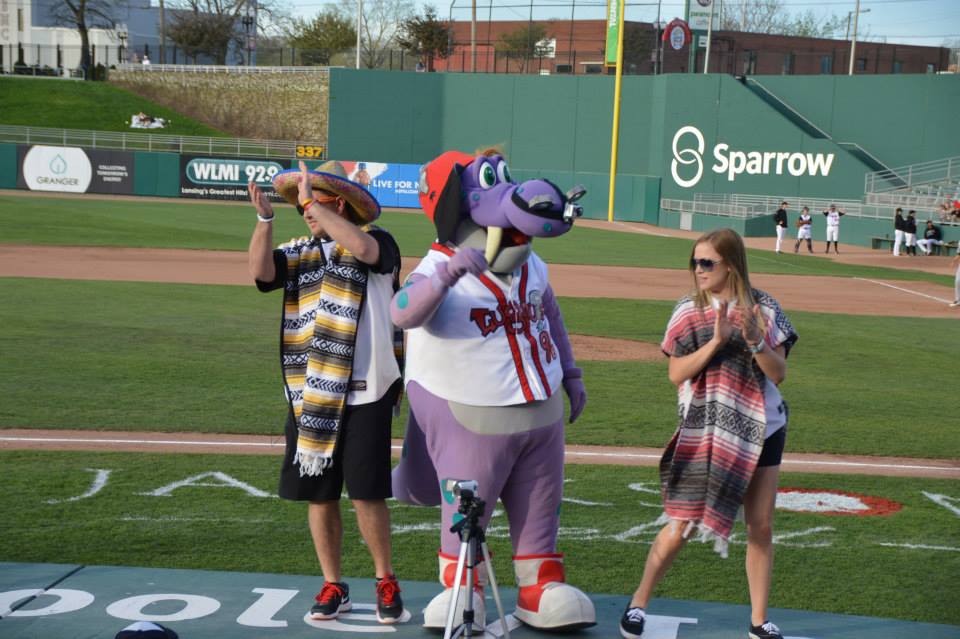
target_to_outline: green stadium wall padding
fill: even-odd
[[[171,197],[180,197],[180,155],[170,153],[136,152],[134,160],[135,167],[134,174],[134,191],[137,195]]]
[[[518,169],[512,171],[514,178],[519,181],[537,178],[547,178],[565,192],[575,185],[582,185],[588,192],[580,201],[584,209],[584,217],[590,219],[608,219],[609,174],[568,171],[532,170]],[[617,220],[657,224],[658,218],[660,191],[660,178],[653,176],[618,174],[616,184],[616,201],[623,212],[617,216]]]
[[[17,157],[17,146],[14,144],[0,144],[0,188],[11,189],[17,188],[17,176],[19,171]]]
[[[921,76],[759,78],[769,90],[782,97],[820,127],[837,133],[837,141],[823,136],[730,75],[671,74],[623,77],[618,148],[618,174],[659,179],[658,197],[692,200],[695,193],[821,197],[832,199],[862,199],[865,175],[874,168],[836,142],[853,142],[891,164],[937,159],[957,153],[948,146],[960,138],[960,118],[949,117],[960,87],[954,78]],[[505,151],[513,171],[609,175],[614,79],[604,76],[538,76],[483,74],[410,74],[333,68],[331,78],[329,154],[338,158],[375,158],[384,162],[422,163],[449,149],[472,151],[496,144]],[[760,172],[733,174],[723,170],[718,154],[753,152],[832,157],[829,174],[794,171],[770,161]],[[674,139],[684,127],[695,127],[704,142],[702,178],[692,184],[683,184],[691,175],[674,176]],[[646,208],[648,188],[635,197],[635,185],[628,185],[626,197],[617,196],[616,219],[645,219],[659,214]],[[587,213],[592,217],[605,217],[607,206],[597,183],[591,191]],[[696,147],[693,135],[678,139],[678,153]],[[896,156],[889,150],[906,144],[913,139],[912,150]],[[891,129],[897,128],[898,142],[889,142]],[[903,93],[912,97],[907,103],[893,98]],[[403,99],[370,99],[377,95],[399,96]],[[679,174],[691,168],[677,164]]]
[[[960,82],[955,75],[904,75],[822,76],[756,76],[759,82],[838,142],[855,142],[892,168],[960,155],[960,119],[956,116],[960,101]]]

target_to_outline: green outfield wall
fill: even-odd
[[[12,144],[0,144],[0,188],[15,189],[17,185],[18,166],[17,149],[16,145]]]
[[[731,226],[748,235],[772,234],[765,217],[749,221],[660,211],[660,198],[691,200],[697,194],[743,194],[861,200],[865,175],[878,167],[840,145],[853,142],[890,167],[958,155],[960,118],[954,115],[960,100],[960,82],[954,76],[758,76],[748,85],[729,75],[625,76],[622,83],[615,218],[696,230]],[[609,76],[544,76],[465,74],[421,74],[333,69],[330,77],[329,155],[336,158],[376,158],[380,161],[420,164],[451,148],[469,152],[495,145],[504,150],[518,179],[542,175],[564,188],[579,182],[589,190],[583,201],[587,217],[607,218],[614,81]],[[872,236],[890,233],[887,221],[847,218],[845,241],[869,245]]]
[[[514,75],[414,74],[334,69],[331,73],[329,153],[332,158],[377,158],[385,162],[422,163],[448,149],[474,150],[497,144],[505,150],[514,171],[535,171],[565,185],[564,175],[606,175],[610,164],[613,82],[609,77],[550,77]],[[695,193],[743,193],[852,199],[862,197],[863,175],[872,169],[831,140],[814,137],[731,76],[674,74],[661,76],[632,76],[623,79],[617,175],[644,183],[660,178],[659,197],[691,199]],[[634,207],[648,206],[647,187],[638,198],[632,185],[627,196],[617,198],[617,219],[648,219],[660,213]],[[584,202],[591,217],[607,215],[607,180],[597,180]],[[392,96],[388,99],[370,99],[371,95]]]
[[[895,167],[960,155],[960,117],[957,110],[960,103],[960,77],[953,75],[906,75],[822,76],[756,76],[758,81],[838,142],[856,142],[890,167]]]
[[[137,195],[171,197],[180,197],[180,155],[169,153],[137,152],[134,155],[134,191]]]

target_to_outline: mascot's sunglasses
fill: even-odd
[[[721,260],[701,259],[691,258],[690,265],[691,270],[696,270],[698,265],[704,272],[712,272],[714,268]]]

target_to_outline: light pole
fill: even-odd
[[[858,22],[859,14],[869,12],[869,8],[860,11],[860,0],[856,0],[855,10],[853,12],[853,36],[851,42],[850,58],[848,68],[848,75],[853,75],[854,71],[855,56],[857,32],[858,30]],[[848,34],[849,32],[849,27],[850,13],[848,13]]]
[[[357,33],[356,54],[356,69],[360,70],[360,59],[361,37],[362,7],[362,0],[358,0],[357,5],[357,10],[356,29]]]
[[[476,25],[477,15],[476,8],[477,10],[476,0],[472,0],[471,26],[470,29],[470,52],[471,60],[470,69],[471,73],[476,73]]]
[[[125,63],[126,59],[126,43],[128,36],[127,24],[122,24],[118,26],[117,35],[120,41],[120,49],[118,57],[121,64]]]
[[[251,29],[254,25],[255,21],[249,2],[246,6],[246,12],[241,21],[244,27],[246,36],[246,48],[247,52],[246,65],[250,67],[251,61]]]
[[[714,8],[715,2],[710,2],[710,8],[707,35],[704,68],[703,74],[708,73],[712,35],[712,26],[714,15]]]
[[[661,51],[661,30],[663,26],[661,22],[661,0],[658,0],[656,25],[655,58],[654,70],[656,75],[662,74]]]
[[[848,13],[847,26],[845,40],[849,40],[850,36],[850,31],[851,21],[854,11],[849,11]],[[869,7],[860,11],[861,14],[870,12],[871,10]]]

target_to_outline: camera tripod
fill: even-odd
[[[458,511],[465,516],[449,530],[458,534],[461,540],[451,599],[449,605],[443,639],[455,639],[461,636],[468,638],[473,637],[474,612],[473,607],[473,595],[474,571],[478,562],[482,558],[497,609],[504,638],[510,639],[509,629],[503,609],[484,532],[478,521],[484,512],[485,502],[462,491],[461,501]],[[465,597],[461,623],[455,627],[454,619],[464,573],[466,572],[466,583],[468,587]]]

